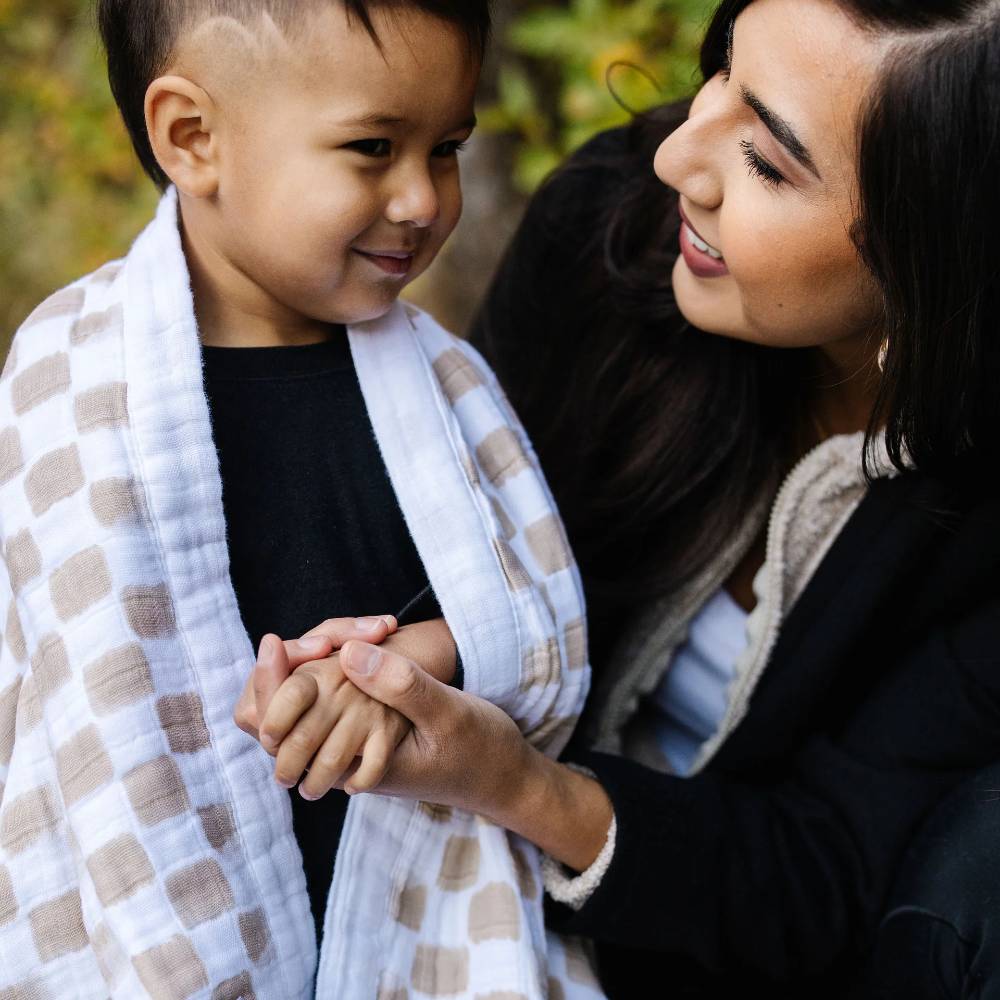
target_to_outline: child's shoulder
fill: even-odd
[[[91,510],[103,526],[103,498],[119,483],[129,466],[129,442],[117,430],[127,425],[127,398],[124,375],[123,268],[120,261],[107,265],[50,296],[31,313],[15,334],[0,381],[0,536],[8,550],[13,538],[22,539],[35,565],[49,573],[65,555],[71,525],[73,542],[85,538]]]
[[[123,266],[123,261],[113,261],[49,296],[27,317],[13,336],[0,379],[5,382],[25,375],[35,366],[49,361],[48,367],[68,367],[70,350],[104,333],[121,329],[121,308],[112,292]]]
[[[423,345],[442,393],[472,436],[481,440],[493,433],[516,435],[520,448],[537,462],[533,449],[522,424],[492,369],[476,348],[465,340],[449,332],[427,313],[409,303],[403,303],[407,315]]]
[[[14,473],[59,443],[66,447],[79,431],[80,393],[108,382],[117,366],[108,358],[120,355],[123,320],[121,298],[115,286],[122,270],[121,262],[114,262],[71,284],[47,298],[28,317],[14,335],[0,378],[0,486],[14,477]]]
[[[439,380],[450,398],[459,390],[463,393],[475,385],[484,384],[494,389],[499,389],[496,378],[491,368],[476,348],[467,341],[445,329],[432,315],[406,301],[403,306],[414,328],[424,344]]]

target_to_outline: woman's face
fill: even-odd
[[[730,73],[720,72],[705,84],[693,103],[688,121],[662,143],[654,161],[658,178],[679,192],[682,215],[681,250],[673,275],[676,298],[685,317],[701,330],[780,348],[877,343],[878,300],[873,280],[861,263],[849,233],[855,216],[858,120],[886,47],[886,39],[864,33],[830,0],[755,0],[736,20],[732,36]]]

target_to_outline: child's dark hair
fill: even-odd
[[[228,17],[245,23],[267,13],[282,30],[290,29],[307,8],[307,0],[98,0],[97,8],[100,31],[107,53],[111,88],[142,166],[159,188],[165,188],[170,183],[153,154],[146,128],[144,108],[145,95],[149,85],[165,68],[185,25],[202,16]],[[455,24],[466,33],[473,55],[482,59],[488,43],[491,25],[491,0],[312,0],[312,2],[341,3],[350,17],[357,18],[378,45],[378,35],[371,16],[375,8],[415,8]]]

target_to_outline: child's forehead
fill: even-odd
[[[220,95],[228,91],[234,96],[283,91],[283,99],[302,105],[314,100],[330,99],[357,107],[357,114],[400,118],[402,108],[412,103],[417,88],[440,88],[445,78],[479,73],[480,61],[457,26],[412,8],[376,9],[373,21],[378,37],[373,37],[357,19],[349,19],[342,4],[307,5],[309,14],[286,32],[266,14],[248,23],[225,17],[206,18],[183,33],[176,50],[181,70],[190,67],[213,84]]]

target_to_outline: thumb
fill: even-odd
[[[439,717],[444,703],[452,693],[451,689],[432,677],[411,660],[389,650],[358,641],[350,641],[341,650],[341,666],[349,680],[357,687],[372,698],[395,710],[408,719],[418,729],[422,729]]]

